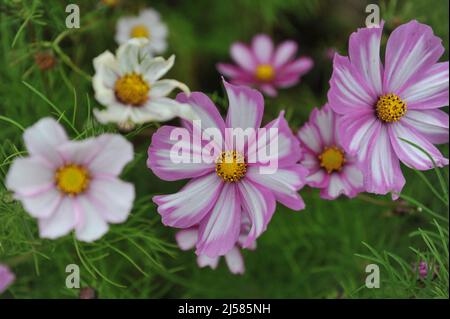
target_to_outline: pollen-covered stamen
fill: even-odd
[[[90,176],[88,170],[82,166],[74,164],[69,164],[59,168],[55,174],[55,179],[56,185],[60,191],[68,195],[77,195],[85,191],[89,185],[90,180]]]
[[[133,38],[145,38],[149,39],[150,37],[150,31],[145,25],[141,24],[135,26],[131,29],[130,36]]]
[[[345,156],[343,151],[339,148],[335,146],[330,146],[332,147],[325,147],[323,151],[318,157],[320,162],[320,166],[324,168],[329,174],[335,171],[340,171],[345,163]]]
[[[272,80],[274,78],[275,74],[274,68],[271,65],[267,64],[262,64],[257,66],[255,74],[256,78],[260,81],[265,82]]]
[[[392,94],[387,94],[380,97],[379,98],[376,105],[376,109],[377,117],[382,121],[387,123],[396,122],[407,113],[407,106],[406,102],[402,100],[398,95],[390,93]]]
[[[123,103],[135,106],[140,106],[146,102],[148,98],[148,94],[150,90],[150,85],[143,79],[142,75],[134,73],[130,73],[123,76],[116,80],[114,90],[115,90],[115,94],[118,100]]]
[[[240,153],[236,151],[226,151],[221,153],[221,155],[217,158],[216,163],[216,171],[217,175],[221,177],[225,182],[234,182],[238,181],[245,176],[247,169],[247,165],[244,156]]]

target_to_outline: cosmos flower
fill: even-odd
[[[304,154],[301,164],[305,166],[309,171],[307,179],[307,184],[312,187],[321,188],[321,197],[327,199],[334,199],[343,194],[349,197],[353,197],[363,190],[363,175],[354,156],[351,156],[344,151],[341,146],[337,122],[337,115],[330,109],[327,104],[321,109],[315,109],[311,112],[309,120],[298,132]]]
[[[7,288],[14,282],[15,278],[15,276],[11,271],[8,266],[1,264],[0,265],[0,294],[1,294],[6,291]]]
[[[364,163],[365,187],[368,192],[379,194],[393,193],[395,199],[406,183],[400,167],[400,161],[409,167],[420,170],[427,170],[433,167],[433,163],[426,154],[406,141],[416,144],[428,153],[439,167],[447,165],[448,161],[433,144],[447,143],[449,138],[449,115],[438,108],[448,105],[449,97],[449,69],[448,62],[438,62],[444,51],[441,40],[435,36],[429,26],[413,21],[395,28],[387,42],[384,67],[380,58],[380,44],[383,27],[363,28],[352,34],[349,41],[349,57],[335,55],[333,70],[328,97],[329,104],[334,111],[342,116],[339,126],[339,132],[344,150],[351,154],[357,154],[360,161]]]
[[[308,72],[313,67],[313,62],[311,58],[307,57],[294,58],[297,51],[297,44],[293,41],[285,41],[275,48],[272,40],[268,35],[261,34],[254,37],[250,47],[242,43],[234,43],[231,47],[230,52],[231,56],[237,65],[219,63],[217,66],[219,72],[228,77],[233,84],[254,86],[269,96],[277,96],[277,88],[287,88],[293,86],[299,82],[301,76]]]
[[[24,139],[29,157],[16,158],[10,168],[6,178],[6,187],[14,192],[14,197],[22,202],[24,209],[32,216],[38,219],[39,231],[42,238],[54,239],[68,234],[71,230],[75,230],[76,238],[82,241],[91,242],[99,238],[107,232],[109,223],[121,223],[126,220],[130,212],[135,195],[134,188],[132,184],[121,181],[118,177],[124,167],[133,157],[133,147],[124,137],[114,134],[105,134],[79,141],[70,141],[61,125],[51,118],[43,118],[24,132]]]
[[[241,221],[240,234],[238,240],[234,246],[224,255],[226,263],[231,273],[236,274],[243,274],[245,271],[245,267],[243,257],[240,251],[244,242],[246,236],[250,229],[249,219],[245,213]],[[198,227],[191,227],[193,228],[184,229],[177,232],[176,239],[178,246],[183,250],[189,250],[194,248],[198,240]],[[213,257],[209,257],[206,255],[199,255],[197,258],[197,263],[200,268],[208,266],[213,269],[217,268],[220,258],[219,256]],[[255,241],[249,249],[256,250],[256,243]]]
[[[299,142],[292,133],[282,114],[264,127],[268,130],[272,129],[278,133],[276,137],[271,135],[259,135],[249,139],[247,145],[234,142],[227,133],[231,128],[257,130],[260,126],[264,109],[264,99],[258,91],[245,87],[234,86],[224,82],[229,102],[228,114],[225,122],[212,101],[203,93],[195,92],[188,96],[182,93],[177,96],[178,101],[191,104],[201,121],[203,133],[210,128],[215,128],[219,132],[215,139],[208,143],[215,151],[213,155],[203,153],[203,158],[200,162],[174,163],[172,157],[173,147],[176,142],[171,137],[172,133],[179,128],[171,126],[163,126],[153,135],[148,154],[148,166],[159,178],[170,181],[191,178],[190,182],[176,194],[156,196],[152,199],[158,206],[158,210],[165,225],[178,228],[189,228],[198,225],[199,233],[196,249],[197,255],[206,255],[211,258],[225,254],[233,248],[238,240],[242,211],[248,212],[251,228],[242,244],[242,248],[249,248],[265,230],[274,212],[276,200],[294,210],[304,209],[304,203],[297,191],[303,187],[307,173],[306,169],[297,163],[301,156]],[[262,150],[272,149],[277,142],[278,151],[271,153],[270,158],[277,161],[277,169],[270,174],[261,171],[267,164],[257,160],[249,162],[249,158],[253,158],[252,145],[259,145]],[[195,156],[203,146],[197,140],[190,138],[188,144],[191,158]],[[191,137],[194,133],[194,125],[190,122],[184,124]]]
[[[146,51],[152,54],[161,54],[166,50],[167,46],[166,38],[168,33],[167,27],[160,19],[159,13],[153,9],[148,8],[148,9],[141,10],[138,16],[120,18],[117,23],[115,39],[118,44],[121,45],[134,38],[144,38],[148,40],[145,47]]]
[[[118,48],[116,57],[108,51],[103,53],[94,59],[95,74],[93,78],[93,84],[96,100],[107,108],[103,110],[93,110],[97,120],[102,123],[112,122],[120,124],[140,124],[153,121],[166,121],[178,116],[189,118],[193,116],[189,105],[180,103],[167,97],[176,87],[185,92],[189,92],[188,86],[173,79],[161,79],[173,66],[176,57],[172,56],[167,60],[161,57],[152,58],[144,50],[147,40],[143,39],[133,39]]]

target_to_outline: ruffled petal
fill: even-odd
[[[430,142],[434,144],[441,144],[448,143],[449,139],[449,117],[448,113],[438,110],[408,110],[408,111],[402,120],[410,126],[415,128],[416,131],[426,138]]]
[[[365,161],[364,176],[365,187],[367,192],[378,194],[384,194],[391,192],[400,193],[405,183],[405,180],[400,168],[400,163],[397,156],[392,148],[387,126],[380,125],[371,138],[367,155],[367,160]]]
[[[407,142],[411,142],[420,147],[432,157],[438,167],[448,165],[448,160],[443,157],[439,150],[423,137],[412,127],[405,123],[400,122],[392,124],[388,128],[389,136],[394,150],[399,159],[407,166],[413,168],[420,170],[426,170],[431,169],[435,166],[426,153],[410,144]]]
[[[205,176],[193,179],[184,187],[179,192],[169,195],[164,195],[154,196],[153,200],[158,206],[158,212],[162,217],[162,223],[165,225],[178,228],[187,228],[198,224],[211,210],[215,206],[221,206],[222,202],[216,204],[218,197],[222,190],[223,186],[222,180],[215,174],[209,174]],[[223,194],[221,198],[223,201]]]
[[[348,58],[335,54],[333,65],[333,73],[330,82],[330,89],[328,93],[328,100],[331,107],[336,113],[344,115],[364,111],[373,111],[373,107],[376,103],[378,99],[378,95],[373,91],[353,64],[351,64]]]
[[[241,206],[239,197],[235,185],[231,183],[225,183],[215,204],[209,214],[201,221],[199,228],[199,240],[197,244],[196,255],[206,255],[209,257],[214,257],[226,254],[235,244],[238,239],[240,228]]]
[[[151,85],[153,84],[163,76],[173,67],[175,60],[175,55],[171,55],[167,60],[162,57],[157,57],[150,59],[146,59],[140,63],[140,73],[144,75],[144,79]]]
[[[297,192],[306,184],[306,177],[308,174],[308,170],[301,165],[297,164],[292,166],[277,169],[275,173],[271,174],[261,174],[259,167],[253,166],[249,167],[246,174],[247,177],[254,182],[270,190],[274,193],[276,200],[280,202],[284,205],[294,210],[299,210],[304,209],[305,205],[302,199]]]
[[[359,72],[367,84],[371,86],[372,90],[378,95],[382,95],[383,91],[382,81],[383,79],[383,66],[380,57],[380,46],[384,22],[380,27],[362,28],[351,34],[349,42],[349,56],[351,62]]]
[[[243,243],[243,247],[246,248],[252,245],[255,240],[266,230],[267,226],[270,221],[275,210],[275,198],[272,192],[268,191],[267,189],[245,179],[240,181],[237,185],[242,203],[242,209],[248,212],[251,222],[251,227],[245,242]]]
[[[264,110],[264,98],[259,91],[243,86],[235,86],[223,81],[228,96],[229,106],[226,122],[226,126],[230,128],[240,128],[244,129],[251,128],[259,128],[260,126]]]
[[[402,92],[402,96],[405,100],[407,104],[408,110],[418,110],[433,109],[449,105],[449,62],[443,62],[441,63],[437,63],[431,67],[424,73],[414,76],[415,81]]]
[[[187,129],[170,126],[162,126],[153,134],[151,144],[148,150],[148,156],[147,165],[153,172],[156,175],[162,179],[170,181],[196,177],[212,172],[215,168],[215,158],[204,151],[203,144],[192,137],[191,133]]]
[[[151,87],[150,92],[149,91],[150,98],[156,98],[165,97],[171,93],[174,89],[178,88],[187,93],[189,93],[189,88],[184,84],[178,81],[170,79],[162,79],[164,80],[159,80],[154,83]]]
[[[434,35],[431,27],[413,20],[396,28],[391,34],[388,40],[386,48],[384,83],[384,91],[388,93],[396,92],[401,93],[402,89],[417,81],[417,76],[425,72],[437,62],[444,52],[442,44],[442,40]]]

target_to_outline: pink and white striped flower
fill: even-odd
[[[245,271],[245,267],[243,257],[240,250],[241,250],[250,228],[249,218],[244,214],[245,218],[242,218],[239,238],[235,245],[224,255],[226,263],[231,273],[236,274],[243,274]],[[198,236],[199,232],[197,227],[193,227],[181,230],[177,232],[176,239],[178,246],[183,250],[189,250],[194,248],[198,240]],[[206,267],[208,266],[213,269],[217,268],[221,256],[211,257],[204,255],[197,255],[197,263],[200,268]],[[248,248],[252,250],[256,249],[256,241]]]
[[[163,126],[153,135],[148,154],[148,166],[159,178],[170,181],[190,178],[191,180],[181,191],[170,195],[155,196],[153,200],[158,206],[158,211],[162,217],[163,225],[185,229],[198,226],[199,232],[196,254],[211,257],[224,255],[234,247],[239,237],[242,211],[248,212],[251,228],[242,245],[245,249],[250,247],[265,230],[275,210],[276,200],[295,210],[304,209],[304,203],[297,191],[303,187],[307,173],[306,169],[297,163],[301,157],[299,142],[292,133],[282,114],[264,127],[277,129],[278,152],[274,155],[278,162],[278,167],[273,174],[261,174],[260,170],[267,164],[257,161],[250,163],[246,160],[251,157],[250,152],[252,143],[258,143],[264,148],[270,148],[275,139],[259,136],[249,140],[247,146],[237,145],[225,137],[226,128],[258,129],[261,123],[264,107],[263,97],[258,91],[245,87],[234,86],[224,82],[229,102],[228,114],[225,122],[212,101],[204,93],[194,92],[189,96],[181,92],[176,99],[183,103],[189,103],[201,121],[202,129],[216,128],[219,136],[208,144],[217,150],[218,157],[191,163],[174,163],[171,156],[174,144],[179,142],[171,138],[171,133],[180,128],[169,126]],[[191,137],[187,143],[192,157],[202,150],[204,145],[199,144]],[[192,137],[194,130],[192,122],[184,122],[186,129]],[[224,162],[222,158],[230,158],[231,162]]]
[[[338,129],[338,117],[327,104],[321,109],[315,108],[310,115],[309,121],[299,130],[298,134],[304,154],[301,164],[305,166],[309,171],[307,182],[309,186],[321,189],[321,197],[327,199],[334,199],[343,194],[350,198],[355,197],[358,193],[363,191],[363,174],[360,169],[355,157],[350,155],[343,150],[340,139]]]
[[[447,143],[449,138],[449,118],[447,113],[438,109],[449,104],[449,62],[438,62],[444,51],[441,40],[435,36],[429,26],[413,21],[395,28],[387,42],[384,66],[380,58],[380,45],[383,27],[363,28],[352,34],[349,41],[349,57],[335,55],[328,99],[332,109],[342,116],[339,127],[342,146],[347,153],[357,155],[360,161],[364,163],[365,187],[368,192],[383,194],[393,192],[394,199],[406,183],[400,168],[400,161],[409,167],[421,170],[427,170],[433,167],[433,163],[426,154],[404,140],[414,143],[429,153],[439,167],[447,165],[448,161],[433,144]]]
[[[114,134],[103,134],[97,137],[76,141],[69,140],[62,126],[52,118],[43,118],[24,132],[24,140],[29,156],[15,159],[9,170],[6,179],[6,187],[14,192],[14,197],[22,202],[24,209],[32,216],[38,219],[40,237],[54,239],[65,235],[74,229],[78,239],[83,241],[90,242],[98,239],[108,231],[108,223],[121,223],[126,220],[130,212],[135,195],[134,186],[119,179],[119,175],[126,164],[133,159],[133,145],[120,135]]]
[[[268,35],[260,34],[254,37],[250,46],[242,43],[235,43],[231,46],[230,53],[237,65],[220,63],[216,66],[220,72],[230,79],[231,83],[239,85],[248,85],[256,87],[269,96],[276,96],[277,92],[276,88],[286,88],[294,86],[300,81],[300,77],[308,72],[313,66],[312,58],[304,56],[299,58],[294,58],[297,51],[297,44],[293,41],[289,40],[282,43],[275,49],[271,38]]]
[[[12,273],[8,266],[1,264],[0,265],[0,294],[1,294],[6,291],[11,284],[15,281],[15,277],[14,273]]]

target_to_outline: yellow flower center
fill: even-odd
[[[392,94],[387,94],[380,97],[377,102],[376,107],[376,111],[378,118],[382,121],[389,123],[396,122],[407,113],[407,106],[406,102],[402,100],[398,95]]]
[[[320,166],[324,168],[329,174],[333,172],[334,171],[340,171],[345,162],[345,158],[344,153],[341,149],[335,146],[331,146],[333,147],[325,147],[324,151],[318,157],[320,161]]]
[[[145,25],[141,24],[135,26],[131,29],[130,36],[133,38],[145,38],[149,39],[150,37],[150,31]]]
[[[148,94],[150,89],[150,85],[143,79],[141,75],[134,73],[130,73],[116,80],[115,85],[115,92],[116,96],[121,102],[125,104],[129,104],[135,106],[139,106],[143,104],[148,98]]]
[[[76,195],[81,193],[85,191],[89,185],[90,179],[89,173],[86,168],[79,165],[74,164],[70,164],[59,168],[56,172],[55,177],[55,181],[57,186],[59,190],[68,195]]]
[[[262,64],[256,67],[256,78],[261,81],[269,81],[273,79],[275,74],[274,69],[271,65],[267,64]]]
[[[217,175],[221,177],[225,182],[234,182],[238,181],[245,176],[247,169],[247,165],[243,155],[236,151],[227,151],[221,153],[221,155],[217,158],[216,163],[216,171]]]

